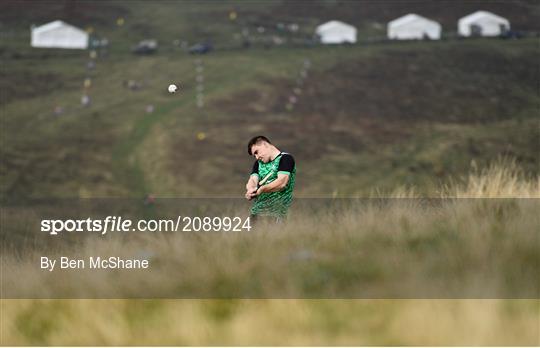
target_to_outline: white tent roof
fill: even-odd
[[[337,20],[333,20],[320,25],[316,29],[315,33],[319,36],[322,43],[327,44],[356,43],[357,29],[353,26]]]
[[[463,36],[469,36],[474,34],[472,27],[477,25],[480,29],[479,35],[484,36],[496,36],[501,34],[505,30],[510,29],[510,22],[506,19],[502,17],[486,11],[478,11],[476,12],[461,18],[458,22],[458,33]]]
[[[441,35],[441,25],[437,22],[426,18],[416,14],[411,13],[391,21],[388,23],[387,34],[390,39],[400,39],[404,40],[413,39],[424,39],[426,36],[430,39],[440,39]]]
[[[413,22],[418,21],[422,21],[429,22],[438,26],[441,26],[438,22],[431,20],[416,14],[411,13],[391,21],[388,24],[389,26],[394,28],[397,27]]]
[[[66,23],[60,20],[57,20],[31,29],[31,46],[36,47],[57,48],[84,49],[88,47],[88,40],[89,36],[88,33],[81,29]]]
[[[34,28],[33,32],[37,34],[43,33],[49,31],[60,28],[64,27],[68,27],[79,31],[83,33],[85,33],[85,31],[69,24],[61,20],[57,20],[52,22],[42,25],[38,27]]]
[[[487,11],[478,11],[471,14],[461,18],[459,21],[459,23],[464,25],[468,25],[477,21],[482,18],[489,17],[504,24],[505,24],[509,25],[509,21],[506,19],[502,17]]]
[[[345,28],[356,31],[356,28],[353,26],[343,22],[335,20],[334,20],[327,22],[318,26],[317,25],[316,32],[318,33],[326,31],[330,29],[333,29],[338,27]]]

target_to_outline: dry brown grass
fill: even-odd
[[[441,196],[450,199],[436,208],[422,209],[418,200],[398,199],[383,207],[363,206],[313,215],[293,214],[286,226],[247,234],[222,234],[158,236],[148,235],[125,239],[90,239],[73,251],[64,251],[79,256],[116,254],[127,255],[141,248],[152,250],[162,262],[157,271],[144,274],[121,272],[83,273],[50,276],[42,272],[31,262],[3,255],[3,287],[12,286],[23,294],[32,288],[51,294],[58,292],[108,294],[119,298],[133,293],[134,284],[155,289],[186,289],[207,297],[235,294],[240,297],[252,284],[263,284],[257,294],[262,297],[292,297],[297,299],[173,300],[23,300],[1,300],[1,345],[381,345],[539,345],[540,299],[521,300],[515,286],[534,289],[534,279],[538,279],[538,212],[530,198],[538,198],[538,178],[526,178],[515,165],[499,165],[472,173],[463,184],[455,184],[442,190]],[[361,289],[372,290],[371,294],[398,294],[405,289],[417,294],[416,299],[336,299],[316,300],[300,299],[310,295],[335,293],[337,283],[344,297]],[[491,206],[493,200],[454,199],[454,198],[529,198]],[[300,252],[309,255],[311,262],[301,266],[290,258]],[[431,287],[441,298],[424,299],[420,286]],[[457,285],[461,299],[450,299],[443,291],[446,287],[455,290]],[[418,197],[413,191],[401,189],[394,192],[394,197]],[[485,299],[473,299],[480,289],[489,290]],[[330,277],[325,281],[313,282],[322,274]],[[37,255],[29,249],[25,260]],[[361,288],[350,279],[361,279]],[[438,276],[433,269],[449,276]]]
[[[540,302],[536,300],[2,300],[2,345],[258,345],[538,345],[538,313]]]

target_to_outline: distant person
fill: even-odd
[[[271,143],[269,139],[263,136],[256,136],[249,141],[248,146],[248,154],[255,157],[256,161],[254,163],[249,180],[246,185],[246,191],[245,198],[249,200],[255,200],[251,209],[251,215],[252,219],[256,220],[260,217],[268,217],[280,221],[286,218],[289,208],[292,202],[296,171],[295,161],[292,155],[281,151]]]

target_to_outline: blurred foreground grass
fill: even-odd
[[[50,292],[90,287],[100,284],[106,291],[118,287],[117,297],[130,293],[129,285],[139,284],[159,290],[171,287],[190,289],[210,298],[218,293],[226,298],[254,290],[260,298],[271,298],[276,292],[291,299],[88,300],[2,300],[1,329],[2,345],[329,345],[539,345],[540,302],[538,295],[519,300],[507,295],[528,287],[538,289],[539,226],[538,211],[534,206],[517,203],[489,206],[481,198],[519,198],[534,203],[539,197],[539,178],[525,176],[513,163],[503,162],[482,170],[473,170],[465,183],[455,183],[441,189],[441,198],[474,198],[473,203],[462,205],[455,203],[424,212],[415,205],[388,205],[378,209],[354,210],[308,217],[297,213],[284,227],[268,226],[268,230],[241,234],[174,235],[170,238],[152,236],[123,241],[89,240],[70,252],[74,255],[127,255],[135,249],[145,246],[155,251],[158,256],[169,253],[173,259],[157,265],[158,272],[146,273],[144,283],[137,283],[130,272],[110,272],[101,278],[80,276],[77,282],[70,284],[48,277],[36,267],[22,258],[32,254],[13,256],[3,255],[3,284],[8,284],[24,275],[24,286]],[[323,293],[354,294],[359,279],[363,289],[374,289],[372,298],[401,286],[458,286],[463,299],[437,299],[436,293],[431,298],[401,299],[300,299]],[[308,251],[310,262],[291,262],[291,254],[300,250]],[[412,190],[399,189],[392,193],[392,197],[418,197]],[[471,295],[481,286],[492,292],[483,300]],[[261,278],[260,274],[273,275],[278,281]],[[331,289],[337,284],[344,289]]]
[[[538,313],[540,301],[536,300],[2,300],[2,345],[374,345],[538,345]]]

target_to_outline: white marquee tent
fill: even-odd
[[[479,11],[461,18],[458,22],[458,34],[461,36],[497,36],[510,29],[510,23],[507,19],[486,11]]]
[[[387,30],[387,35],[389,39],[405,40],[416,39],[423,39],[428,38],[434,40],[439,40],[441,37],[441,25],[437,22],[415,14],[407,14],[388,23]]]
[[[88,49],[89,35],[85,31],[59,20],[58,20],[31,29],[31,47],[52,48],[79,49]]]
[[[354,26],[338,21],[333,20],[325,23],[318,26],[315,33],[319,36],[322,43],[327,44],[354,43],[356,43],[357,39],[357,30]]]

